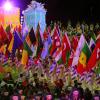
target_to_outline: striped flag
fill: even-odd
[[[82,34],[78,43],[78,45],[76,49],[76,52],[75,52],[72,64],[72,66],[74,66],[78,64],[79,57],[82,49],[84,45],[85,41],[84,35]]]

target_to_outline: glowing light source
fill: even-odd
[[[3,6],[6,11],[10,11],[12,8],[12,4],[8,1],[3,5],[5,6]]]

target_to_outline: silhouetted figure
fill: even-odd
[[[87,87],[84,94],[84,100],[92,100],[92,93],[91,92]]]

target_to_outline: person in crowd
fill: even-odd
[[[90,90],[88,89],[90,88],[86,88],[84,95],[84,100],[92,100],[92,94]]]

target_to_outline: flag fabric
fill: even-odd
[[[17,50],[23,43],[21,39],[16,31],[14,31],[13,36],[10,43],[8,47],[8,51],[11,53],[15,53],[16,52],[16,48]]]
[[[27,37],[29,30],[28,32],[28,28],[26,24],[24,23],[23,22],[22,31],[22,41],[23,41],[26,39],[26,35]]]
[[[40,28],[39,23],[37,29],[36,33],[37,45],[37,49],[36,56],[38,56],[36,57],[41,56],[42,51],[43,47],[43,44],[42,39],[40,33]]]
[[[61,58],[62,56],[62,47],[59,47],[54,54],[53,57],[57,63]]]
[[[100,60],[100,41],[97,42],[92,54],[91,55],[91,56],[87,64],[88,70],[89,72],[94,66],[95,68],[96,63]]]
[[[52,40],[50,34],[49,30],[48,32],[47,30],[48,34],[48,44],[50,49],[51,43],[52,45]]]
[[[14,31],[12,40],[11,41],[8,47],[8,51],[11,53],[15,54],[16,50],[17,49],[21,46],[22,46],[23,43],[21,39],[16,31]]]
[[[48,38],[49,38],[49,34],[45,28],[45,30],[43,34],[43,41],[44,39],[43,43],[44,45],[41,55],[41,56],[44,60],[45,58],[49,53],[49,48],[50,42]]]
[[[68,63],[69,54],[68,56],[69,52],[70,54],[71,45],[69,39],[67,35],[67,33],[65,33],[62,40],[62,59],[64,64]]]
[[[57,30],[55,27],[52,37],[52,43],[50,53],[51,57],[57,49],[58,48],[61,46],[60,42],[60,38]]]
[[[48,41],[46,39],[44,42],[44,46],[41,54],[41,58],[45,59],[45,58],[48,54],[49,52],[48,47],[49,49]]]
[[[24,46],[22,55],[22,59],[21,62],[23,65],[27,65],[29,56],[33,55],[32,54],[32,52],[26,41],[25,40],[23,44]]]
[[[71,41],[72,45],[72,48],[75,52],[78,44],[78,37],[77,36],[73,36],[72,39],[72,43]]]
[[[13,36],[10,43],[8,47],[8,51],[11,53],[13,48],[14,40],[14,36]]]
[[[49,73],[51,74],[51,72],[52,74],[56,66],[56,62],[53,62],[50,67]]]
[[[35,45],[36,41],[36,37],[34,32],[33,27],[32,27],[29,33],[29,37],[32,44]]]
[[[87,70],[86,66],[89,59],[91,55],[91,52],[86,42],[85,41],[84,46],[80,54],[79,61],[78,62],[77,71],[80,75],[81,74],[85,71]]]
[[[77,73],[76,66],[71,66],[70,69],[71,74],[71,78],[72,80],[76,80],[78,74]]]
[[[95,33],[90,33],[91,38],[96,42],[96,37]]]
[[[9,24],[6,28],[6,32],[9,33],[11,30],[11,28]]]
[[[14,33],[14,39],[13,50],[14,54],[16,50],[17,49],[21,46],[24,44],[23,43],[20,37],[16,31]]]
[[[70,57],[69,57],[68,62],[68,66],[69,68],[72,64],[73,59],[74,55],[74,51],[75,50],[71,49]]]
[[[86,82],[87,84],[91,84],[91,80],[93,75],[93,73],[92,69],[90,73],[89,71],[86,75]]]
[[[11,26],[9,24],[6,28],[6,30],[9,42],[11,41],[12,37]]]
[[[7,42],[8,38],[7,34],[4,29],[2,25],[0,27],[0,41],[4,43],[5,42]]]
[[[10,42],[12,38],[13,34],[12,36],[11,30],[10,32],[7,32],[8,37],[9,41]]]
[[[0,48],[0,53],[3,53],[5,56],[6,52],[6,49],[7,45],[5,44],[6,45],[2,45]]]
[[[90,50],[93,51],[95,47],[95,41],[91,38],[89,45]]]
[[[74,66],[78,64],[79,57],[82,49],[84,45],[85,41],[84,35],[82,34],[78,43],[78,45],[76,49],[76,51],[74,55],[73,61],[72,62],[72,66]]]

